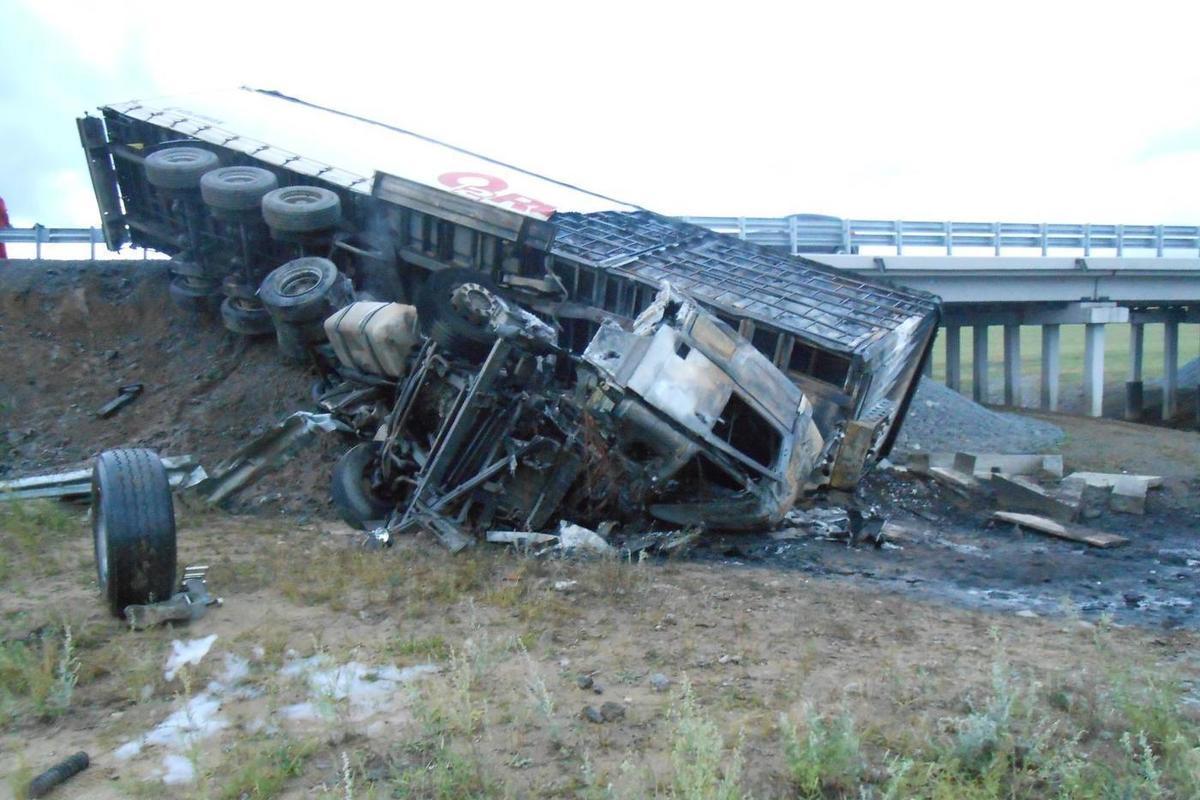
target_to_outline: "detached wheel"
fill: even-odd
[[[118,449],[102,452],[94,463],[92,481],[93,538],[99,583],[113,614],[121,617],[127,606],[168,600],[176,591],[176,532],[172,498],[166,471],[156,453],[147,449]]]
[[[274,270],[265,277],[258,290],[258,297],[275,319],[291,322],[308,322],[323,319],[351,300],[344,279],[333,262],[328,259],[317,257],[303,257],[288,262]]]
[[[308,233],[327,230],[336,226],[341,221],[341,203],[337,194],[325,188],[312,186],[292,186],[272,190],[262,197],[262,212],[264,220],[271,229],[286,233]]]
[[[454,291],[464,284],[475,284],[499,295],[498,289],[492,280],[484,274],[471,270],[454,268],[441,270],[429,276],[422,287],[417,300],[418,320],[422,328],[443,350],[475,363],[480,363],[485,360],[496,340],[496,335],[463,316],[451,301]]]
[[[245,336],[260,336],[273,333],[274,329],[270,315],[261,303],[239,297],[226,297],[222,302],[220,308],[221,315],[224,326],[230,331]]]
[[[145,158],[144,166],[148,182],[159,189],[194,189],[200,185],[201,177],[206,173],[220,166],[219,159],[215,153],[198,147],[181,146],[166,148],[152,153]]]
[[[262,168],[247,166],[231,166],[212,170],[204,174],[200,180],[201,196],[205,204],[211,208],[226,211],[249,211],[259,208],[263,196],[278,187],[278,180],[274,173]]]
[[[380,447],[378,443],[371,442],[358,444],[345,453],[337,462],[333,471],[331,490],[333,502],[343,520],[353,527],[365,529],[369,522],[384,519],[395,506],[395,502],[381,495],[372,484],[372,478],[377,466]]]

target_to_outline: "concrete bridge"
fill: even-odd
[[[1133,420],[1142,417],[1145,324],[1163,324],[1162,419],[1171,419],[1178,411],[1179,324],[1200,322],[1200,226],[854,220],[795,214],[784,218],[684,217],[689,222],[825,263],[834,268],[889,280],[940,295],[944,303],[943,336],[947,386],[962,391],[961,330],[972,327],[972,393],[975,400],[988,403],[988,326],[1004,326],[1004,405],[1022,406],[1020,326],[1041,326],[1040,408],[1059,409],[1061,324],[1085,325],[1084,386],[1085,411],[1094,417],[1103,414],[1106,324],[1129,323],[1130,342],[1125,414]]]

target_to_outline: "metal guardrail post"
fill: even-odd
[[[993,235],[994,255],[999,256],[1001,252],[1001,223],[997,222],[992,222]]]
[[[902,222],[898,220],[893,220],[893,222],[896,251],[897,255],[903,255],[903,241]]]
[[[1158,257],[1162,257],[1164,248],[1163,233],[1163,225],[1155,225],[1156,250],[1156,254]]]
[[[945,221],[943,226],[945,241],[945,250],[947,257],[953,254],[953,221]]]

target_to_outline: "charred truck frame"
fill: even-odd
[[[936,297],[850,275],[572,187],[397,128],[269,92],[245,91],[119,104],[78,122],[110,250],[131,244],[172,255],[172,300],[195,312],[217,309],[228,329],[243,335],[275,335],[284,356],[316,365],[323,379],[320,403],[361,438],[334,470],[333,495],[344,516],[383,537],[420,527],[457,549],[483,529],[540,530],[566,519],[596,526],[612,520],[640,530],[658,526],[746,529],[776,523],[803,494],[826,488],[849,490],[892,445],[933,342],[940,311]]]

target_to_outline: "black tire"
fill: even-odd
[[[144,166],[148,183],[161,189],[194,189],[198,187],[204,174],[219,167],[219,159],[215,153],[198,147],[179,146],[162,149],[148,155],[144,162]]]
[[[368,523],[386,518],[395,506],[395,502],[379,495],[370,485],[370,473],[375,469],[380,447],[378,443],[368,442],[355,445],[339,459],[333,470],[331,489],[332,499],[342,519],[353,527],[366,529]]]
[[[263,218],[272,230],[288,233],[307,233],[326,230],[334,227],[341,221],[341,205],[339,196],[330,190],[319,187],[299,185],[276,189],[263,196],[261,202]]]
[[[496,285],[488,276],[472,270],[455,268],[441,270],[430,275],[422,287],[417,299],[418,320],[423,330],[445,352],[468,360],[474,363],[481,363],[487,356],[498,337],[493,333],[462,317],[451,303],[451,296],[458,287],[468,283],[475,283],[493,292],[499,293]]]
[[[227,297],[221,302],[220,311],[224,326],[230,331],[245,336],[261,336],[273,333],[274,329],[271,318],[266,309],[260,304],[240,298]]]
[[[221,296],[219,288],[214,284],[181,277],[177,277],[171,280],[169,287],[169,295],[172,302],[176,307],[186,311],[200,313],[209,313],[216,309],[220,301]]]
[[[306,322],[323,319],[350,301],[345,280],[331,260],[318,257],[303,257],[288,262],[270,273],[262,280],[257,296],[275,319],[291,322]]]
[[[211,208],[227,211],[249,211],[259,208],[263,196],[278,187],[278,180],[275,174],[266,169],[250,166],[230,166],[211,170],[202,176],[199,183],[202,198],[205,204]]]
[[[305,340],[305,332],[298,325],[280,320],[275,320],[275,341],[284,360],[290,363],[306,363],[308,359],[308,344]]]
[[[111,611],[121,617],[126,607],[168,600],[176,591],[176,532],[172,497],[167,474],[157,454],[149,449],[118,449],[102,452],[94,463],[92,479],[92,502],[93,536],[99,582]]]

